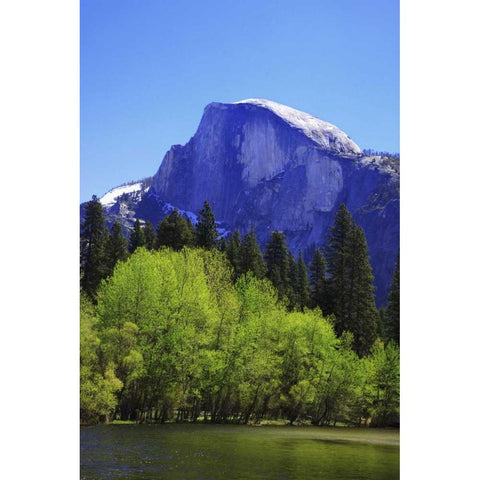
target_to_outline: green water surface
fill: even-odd
[[[184,424],[180,425],[120,425],[81,427],[81,479],[190,479],[203,480],[232,479],[251,480],[255,479],[298,480],[314,479],[323,480],[387,480],[399,478],[399,430],[272,426],[268,427]]]

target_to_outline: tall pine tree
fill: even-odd
[[[353,332],[354,338],[353,347],[358,354],[362,356],[367,354],[376,337],[378,314],[374,300],[373,276],[369,260],[369,254],[363,230],[355,224],[346,206],[342,204],[336,214],[334,224],[331,229],[326,249],[327,263],[329,275],[328,285],[329,293],[332,297],[332,309],[335,316],[335,329],[338,336],[345,331]]]
[[[143,225],[143,230],[145,242],[145,246],[148,250],[152,250],[155,248],[156,244],[156,233],[155,229],[150,221],[146,221],[144,227]]]
[[[101,280],[107,276],[108,272],[108,263],[106,257],[106,245],[108,237],[108,230],[106,229],[102,206],[95,194],[91,201],[86,204],[84,221],[81,227],[80,264],[80,281],[81,287],[89,296],[92,300],[96,301],[96,292]]]
[[[215,217],[209,204],[206,200],[204,203],[204,208],[200,211],[197,219],[197,223],[195,227],[195,232],[196,246],[203,248],[210,249],[214,248],[216,245],[216,240],[219,234],[216,228],[216,224]]]
[[[326,313],[327,308],[327,288],[326,271],[327,267],[325,259],[323,255],[319,249],[316,249],[311,262],[309,265],[310,275],[310,306],[313,308],[320,307],[323,313]]]
[[[329,277],[329,289],[332,299],[332,310],[336,317],[336,329],[338,335],[346,329],[345,320],[347,316],[347,265],[349,256],[348,249],[348,240],[354,225],[352,217],[345,204],[341,204],[335,215],[334,223],[330,230],[325,250]]]
[[[270,234],[270,238],[265,250],[266,274],[267,277],[272,283],[277,290],[279,298],[283,299],[288,295],[290,286],[289,283],[289,265],[288,250],[286,245],[285,236],[282,232],[275,231]]]
[[[225,237],[221,237],[218,243],[217,247],[220,252],[226,252],[227,245],[227,241],[226,241]]]
[[[395,269],[389,295],[389,299],[386,311],[386,324],[387,334],[389,338],[394,340],[400,346],[400,253],[398,253]]]
[[[241,273],[246,273],[250,270],[254,276],[260,279],[265,277],[266,269],[262,254],[258,243],[253,226],[249,233],[244,236],[241,247],[240,256],[240,269]]]
[[[347,306],[346,318],[344,319],[345,329],[352,332],[354,336],[353,349],[361,356],[366,356],[369,352],[376,338],[377,332],[377,326],[379,321],[378,314],[375,304],[372,269],[369,260],[369,255],[368,248],[363,230],[361,227],[355,225],[349,236],[348,247],[347,274]]]
[[[227,242],[225,251],[228,259],[232,265],[234,270],[234,275],[235,279],[239,277],[242,272],[241,269],[241,239],[240,234],[237,229],[233,234],[231,234]]]
[[[288,259],[288,283],[287,294],[289,305],[289,309],[292,310],[296,308],[299,304],[298,293],[299,280],[298,275],[298,267],[293,255],[289,250],[287,255]]]
[[[137,248],[145,246],[145,235],[140,223],[139,219],[136,220],[134,227],[131,231],[129,241],[129,253],[133,253]]]
[[[126,260],[128,255],[127,246],[127,241],[123,233],[121,225],[117,222],[115,222],[112,227],[111,233],[108,238],[106,249],[106,257],[108,268],[108,275],[111,275],[117,262]]]
[[[297,268],[297,289],[296,293],[297,301],[297,306],[303,311],[305,307],[309,305],[309,277],[307,268],[303,258],[302,252],[299,251],[297,262],[296,264]]]

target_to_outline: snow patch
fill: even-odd
[[[183,216],[191,221],[193,225],[196,225],[198,220],[198,216],[192,212],[183,210],[177,208],[178,212]],[[224,223],[220,221],[216,221],[217,229],[219,235],[216,239],[227,238],[230,233],[230,230],[219,226]],[[175,207],[169,203],[165,202],[162,208],[163,214],[167,215],[174,211],[176,207]]]
[[[236,102],[233,104],[249,104],[261,107],[269,110],[281,118],[291,126],[302,131],[308,137],[321,147],[327,149],[332,149],[347,153],[361,154],[362,150],[349,138],[347,134],[334,125],[321,120],[309,114],[281,104],[265,99],[254,99],[247,99]]]
[[[177,209],[180,214],[186,218],[187,218],[195,225],[197,222],[197,215],[189,211],[185,211],[183,210]],[[174,211],[176,207],[175,207],[169,203],[165,203],[162,209],[163,213],[168,214]]]
[[[124,194],[128,194],[133,193],[138,191],[142,191],[143,187],[143,182],[117,187],[113,189],[108,192],[100,199],[100,203],[105,207],[109,207],[115,204],[117,199]],[[148,191],[148,186],[144,191]]]

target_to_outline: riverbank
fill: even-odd
[[[162,428],[167,432],[173,431],[177,428],[188,433],[190,427],[196,432],[208,433],[210,428],[222,433],[222,427],[226,431],[235,431],[229,429],[239,429],[245,432],[251,431],[261,430],[267,435],[284,436],[292,439],[297,438],[307,439],[308,438],[329,441],[344,441],[391,445],[399,445],[400,441],[400,428],[370,428],[340,425],[335,427],[331,426],[316,426],[309,424],[298,424],[290,425],[289,422],[277,421],[266,421],[261,424],[238,425],[232,424],[210,424],[201,422],[195,423],[177,423],[173,422],[162,424],[155,423],[145,424],[140,424],[135,422],[117,420],[108,425],[103,425],[103,427],[115,426],[119,427],[124,426],[140,427],[144,426]]]

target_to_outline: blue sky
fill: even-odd
[[[205,106],[212,101],[230,102],[253,97],[267,98],[310,113],[343,129],[360,147],[399,152],[399,16],[397,0],[233,1],[168,1],[80,0],[80,147],[81,201],[89,200],[93,194],[101,196],[109,189],[122,183],[154,174],[171,144],[185,144],[195,132]]]

